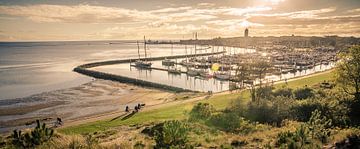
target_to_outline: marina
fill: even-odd
[[[337,60],[336,55],[336,50],[331,48],[318,50],[319,49],[309,49],[305,50],[301,49],[295,50],[291,52],[283,52],[276,50],[260,50],[220,46],[210,46],[207,48],[213,52],[204,52],[199,54],[177,55],[147,58],[130,59],[126,59],[115,61],[108,61],[86,64],[80,66],[74,69],[75,71],[97,78],[112,80],[139,85],[175,91],[218,92],[239,88],[244,88],[263,83],[267,84],[282,80],[286,80],[297,77],[308,75],[314,73],[328,70],[334,67]],[[267,63],[266,67],[263,72],[260,71],[261,67],[257,63]],[[143,63],[139,65],[139,61],[150,63],[146,67]],[[213,49],[222,49],[217,51]],[[115,78],[120,76],[121,79]]]

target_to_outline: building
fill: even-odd
[[[244,37],[248,37],[248,36],[249,31],[247,27],[244,32]]]

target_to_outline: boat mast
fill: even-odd
[[[194,47],[194,52],[196,56],[196,48],[197,36],[197,32],[195,32],[194,37],[195,35],[194,39],[195,37],[195,41],[194,44],[195,42]]]
[[[171,40],[171,56],[173,56],[173,44]]]
[[[146,40],[144,35],[144,45],[145,57],[145,61],[147,61],[147,57],[146,48]]]
[[[185,43],[185,50],[186,62],[188,62],[188,58],[187,49],[187,45]]]
[[[137,40],[138,53],[138,58],[140,61],[140,49],[139,42]]]

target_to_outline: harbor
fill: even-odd
[[[102,79],[134,84],[137,85],[162,89],[178,92],[187,92],[191,91],[198,92],[218,92],[249,87],[263,83],[267,84],[282,80],[286,80],[328,70],[334,67],[337,60],[336,55],[337,51],[333,48],[309,49],[296,49],[292,51],[284,50],[270,50],[220,46],[212,46],[208,45],[206,49],[194,50],[196,48],[184,48],[184,55],[171,55],[167,56],[153,57],[140,57],[140,49],[138,49],[139,58],[136,58],[98,62],[81,65],[75,68],[74,71],[93,77]],[[265,66],[260,65],[265,62]]]

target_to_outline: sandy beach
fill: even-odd
[[[95,80],[88,83],[72,88],[42,93],[23,98],[4,100],[0,100],[0,132],[7,132],[17,128],[24,128],[32,126],[35,120],[39,119],[52,125],[57,117],[59,117],[64,121],[67,126],[112,116],[117,115],[123,112],[126,106],[128,106],[132,109],[139,103],[145,104],[148,107],[159,105],[183,98],[189,98],[195,95],[195,93],[183,93],[177,94],[170,92],[154,89],[141,87],[127,84],[104,80]]]

